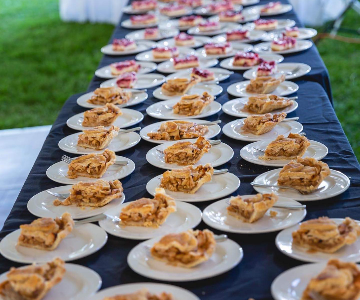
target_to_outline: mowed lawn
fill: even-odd
[[[41,125],[52,124],[65,100],[72,94],[85,91],[101,58],[100,48],[108,42],[113,29],[113,25],[65,23],[61,22],[58,13],[58,0],[34,0],[30,1],[22,0],[0,0],[0,31],[0,52],[1,56],[0,79],[0,129]],[[325,39],[319,43],[318,48],[330,74],[336,112],[358,158],[360,157],[360,44],[352,44],[329,39]],[[349,12],[346,16],[343,26],[356,29],[360,27],[360,17],[353,12]],[[360,35],[339,33],[342,35],[360,38]]]

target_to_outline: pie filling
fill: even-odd
[[[254,20],[255,28],[258,29],[269,29],[276,28],[278,24],[278,21],[274,19],[259,19],[255,21]]]
[[[231,44],[228,42],[224,43],[209,43],[204,46],[206,47],[204,47],[207,54],[225,54],[231,51],[232,49]]]
[[[118,116],[122,115],[122,113],[120,109],[113,104],[111,103],[106,103],[104,106],[95,108],[92,109],[84,112],[84,118],[82,124],[82,126],[87,127],[106,126],[110,126],[115,121]]]
[[[198,27],[200,31],[212,31],[220,29],[220,24],[219,22],[211,21],[204,21],[200,23],[199,23]]]
[[[200,77],[201,79],[201,81],[210,81],[215,79],[214,72],[212,72],[208,70],[202,70],[198,68],[193,68],[192,73],[192,75],[195,75]]]
[[[220,21],[235,21],[243,19],[242,13],[240,12],[233,11],[229,10],[230,11],[224,11],[219,14]]]
[[[84,130],[83,133],[78,136],[78,139],[77,146],[80,147],[98,150],[101,150],[108,146],[112,139],[117,136],[119,131],[119,127],[113,126],[112,126],[108,129],[102,126],[98,126],[100,127],[96,127],[92,130]]]
[[[107,297],[102,300],[174,300],[172,294],[167,293],[163,292],[160,294],[154,294],[150,293],[147,289],[144,288],[139,291],[129,294],[115,295],[117,296]]]
[[[254,113],[263,114],[267,113],[293,105],[293,101],[279,96],[273,95],[259,95],[257,96],[253,96],[248,98],[248,102],[245,105],[243,110],[246,111],[252,112]]]
[[[115,51],[122,51],[134,49],[136,48],[136,44],[134,41],[124,38],[122,39],[114,39],[112,44],[114,52]]]
[[[276,39],[271,43],[271,49],[275,51],[285,50],[290,49],[296,47],[297,41],[295,38],[286,36],[283,36],[283,37]]]
[[[235,55],[233,63],[234,66],[251,66],[255,65],[259,63],[261,59],[257,53],[249,52],[239,52]]]
[[[258,67],[257,72],[257,76],[268,76],[272,75],[276,72],[277,68],[276,63],[275,61],[262,61]]]
[[[244,126],[243,124],[242,129],[244,132],[248,132],[253,134],[258,135],[264,134],[270,131],[278,124],[283,120],[284,120],[287,114],[285,113],[276,114],[272,115],[271,113],[266,113],[268,114],[257,116],[250,116],[245,119],[244,120]]]
[[[179,26],[195,26],[202,22],[203,18],[200,16],[192,15],[194,16],[186,16],[179,19]]]
[[[142,10],[149,9],[147,10],[154,9],[157,7],[157,1],[155,0],[143,0],[141,1],[133,1],[131,4],[133,9],[138,10]]]
[[[175,47],[157,47],[152,50],[153,56],[155,58],[168,58],[175,57],[179,55],[179,52],[177,48]]]
[[[193,55],[189,55],[182,58],[173,58],[173,60],[174,68],[177,69],[188,68],[195,67],[199,66],[199,60],[197,56]],[[192,78],[194,77],[193,75]]]
[[[159,35],[159,29],[156,27],[152,28],[146,28],[144,34],[144,36],[145,38],[156,37]]]
[[[245,39],[249,37],[249,31],[245,29],[238,29],[226,33],[226,37],[227,41],[237,40],[241,40]]]
[[[128,60],[126,61],[114,63],[110,65],[111,73],[113,75],[118,75],[129,72],[137,72],[140,70],[141,66],[134,60]]]
[[[261,12],[266,13],[272,12],[280,10],[282,6],[281,2],[277,1],[278,2],[270,2],[264,6],[261,10]]]
[[[122,104],[126,103],[131,99],[132,93],[130,92],[125,91],[118,87],[108,87],[104,88],[98,88],[94,91],[94,95],[86,102],[97,105],[106,105],[107,103],[114,104]]]
[[[190,116],[197,115],[201,114],[201,113],[205,108],[207,106],[212,102],[214,101],[214,96],[211,95],[206,92],[204,92],[201,96],[199,95],[187,95],[183,96],[179,102],[174,105],[173,109],[173,113],[177,114]]]
[[[185,5],[193,7],[198,7],[203,5],[203,4],[202,0],[178,0],[178,3],[181,5]]]
[[[222,12],[228,10],[232,10],[234,8],[232,3],[228,1],[224,1],[219,3],[210,4],[207,6],[206,7],[209,12],[213,13],[217,13]]]
[[[136,25],[137,24],[145,24],[156,23],[157,21],[157,17],[155,15],[149,14],[145,14],[147,15],[141,15],[131,16],[130,19],[132,23],[132,24]]]
[[[249,84],[248,84],[246,88],[246,92],[250,93],[259,94],[269,94],[275,91],[278,86],[284,81],[285,81],[285,75],[281,75],[280,77],[276,78],[269,76],[259,76],[254,79],[251,79]]]

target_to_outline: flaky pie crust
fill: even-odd
[[[186,95],[181,98],[180,101],[175,104],[173,108],[173,113],[176,114],[184,115],[189,116],[199,115],[205,108],[207,106],[212,102],[214,101],[214,96],[213,96],[206,92],[204,92],[201,96],[196,94],[192,95]]]
[[[105,126],[109,126],[113,124],[113,123],[117,118],[118,116],[122,115],[120,108],[119,108],[114,105],[108,102],[105,106],[94,108],[90,110],[84,112],[84,118],[81,126],[88,127]]]
[[[201,82],[201,78],[199,76],[195,75],[191,75],[191,76],[190,80],[189,80],[185,78],[180,78],[170,79],[162,85],[161,90],[164,95],[171,96],[176,96],[183,95],[189,91],[193,86],[200,82]]]
[[[108,103],[120,105],[126,103],[131,99],[132,93],[128,91],[126,91],[119,87],[106,87],[104,88],[98,88],[94,91],[94,95],[86,102],[96,105],[105,105]]]
[[[251,79],[249,84],[248,84],[246,88],[246,92],[250,93],[259,94],[269,94],[275,91],[276,88],[284,81],[285,81],[285,75],[282,75],[278,78],[273,77],[269,76],[264,76],[254,78],[256,79]]]
[[[263,114],[271,112],[275,110],[282,109],[287,107],[293,105],[294,101],[281,97],[274,95],[259,95],[255,96],[249,97],[247,102],[245,105],[243,110],[246,111],[253,112],[251,113]]]
[[[82,131],[84,132],[78,136],[78,139],[77,146],[96,150],[102,150],[107,147],[112,140],[113,138],[117,136],[120,129],[120,128],[116,126],[112,126],[108,129],[107,129],[103,126],[98,126],[91,129]]]
[[[266,113],[268,114],[257,116],[249,116],[245,119],[244,120],[244,124],[241,129],[245,132],[248,132],[257,135],[261,135],[266,133],[270,131],[278,124],[285,119],[287,114],[285,113],[276,114]]]

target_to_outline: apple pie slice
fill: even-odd
[[[72,179],[83,176],[84,177],[97,178],[101,178],[109,167],[114,164],[116,160],[116,156],[114,152],[110,150],[106,149],[103,153],[95,154],[91,154],[83,155],[72,160],[68,167],[67,177]]]
[[[302,157],[305,153],[307,149],[310,145],[310,143],[306,137],[301,135],[297,134],[290,133],[287,138],[282,135],[279,136],[266,147],[265,151],[264,156],[260,156],[259,158],[265,160],[288,160],[295,159],[298,157]]]
[[[240,196],[235,197],[231,197],[230,204],[227,208],[228,214],[239,219],[243,220],[244,222],[253,223],[260,219],[264,216],[268,209],[269,209],[275,204],[279,197],[273,193],[269,194],[260,194],[260,193],[252,197],[244,199]]]
[[[96,105],[105,105],[108,103],[121,105],[126,103],[131,99],[132,93],[127,91],[125,91],[121,88],[117,87],[107,87],[103,88],[98,88],[94,91],[94,95],[86,102]]]
[[[84,112],[84,118],[81,126],[88,127],[105,126],[109,126],[113,124],[113,123],[117,118],[118,116],[122,115],[120,108],[116,107],[114,104],[108,103],[105,106],[94,108],[90,110]]]
[[[133,226],[152,227],[157,228],[164,223],[170,214],[176,211],[176,204],[173,198],[167,195],[166,194],[164,188],[157,188],[153,199],[146,198],[142,198],[132,202],[122,209],[120,215],[120,225],[127,226]]]
[[[30,224],[20,225],[21,232],[18,240],[18,245],[35,249],[51,251],[56,249],[59,245],[62,240],[72,232],[74,225],[74,221],[69,213],[64,213],[61,218],[51,219],[53,218],[40,218],[35,220]]]
[[[213,167],[209,164],[196,166],[195,167],[191,165],[177,170],[166,171],[162,176],[160,185],[161,187],[174,192],[182,192],[192,194],[196,193],[204,184],[211,181],[214,172]]]
[[[176,96],[183,95],[189,91],[196,84],[201,82],[201,78],[200,77],[196,75],[192,75],[190,79],[191,80],[189,80],[185,78],[180,78],[170,79],[162,85],[161,90],[164,95],[171,96]]]
[[[204,92],[201,96],[196,94],[192,95],[186,95],[181,98],[180,101],[175,104],[173,108],[173,113],[181,115],[192,116],[201,114],[205,107],[209,105],[210,103],[214,101],[214,96],[213,96],[206,92]]]
[[[104,298],[103,300],[174,300],[173,295],[165,292],[163,292],[160,294],[154,294],[150,293],[147,289],[142,289],[142,290],[129,294],[118,295]]]
[[[159,242],[155,243],[151,249],[151,254],[153,258],[175,266],[190,268],[200,264],[210,259],[215,250],[216,242],[213,233],[206,229],[202,231],[198,230],[194,231],[190,230],[183,232],[170,234],[166,235],[159,240]]]
[[[360,271],[355,263],[347,262],[343,262],[337,259],[330,259],[328,262],[324,270],[322,270],[320,274],[310,280],[302,295],[301,300],[355,300],[360,298]]]
[[[244,107],[244,111],[248,111],[259,114],[263,114],[271,112],[275,110],[282,109],[287,107],[293,105],[294,101],[281,97],[274,95],[260,95],[256,96],[253,96],[248,98],[248,102],[246,103]]]
[[[302,192],[309,193],[313,192],[321,183],[326,177],[330,175],[330,170],[327,164],[310,157],[302,158],[298,157],[297,160],[291,161],[282,168],[279,175],[277,182],[279,186],[287,186],[292,187]]]
[[[120,129],[116,126],[112,126],[108,129],[107,129],[103,126],[98,126],[93,129],[89,130],[84,130],[83,133],[78,136],[78,139],[77,146],[96,150],[102,150],[107,147],[112,140],[113,138],[117,136]]]
[[[334,253],[346,245],[350,245],[356,242],[360,234],[360,227],[356,221],[348,217],[339,225],[334,221],[326,217],[319,217],[321,218],[311,220],[301,223],[298,230],[292,233],[293,240],[293,244],[305,248],[311,252],[315,252]]]
[[[270,131],[278,124],[285,119],[285,118],[287,114],[285,113],[276,114],[272,115],[271,113],[266,113],[268,114],[257,116],[249,116],[245,119],[244,120],[244,126],[243,124],[242,129],[244,132],[248,132],[257,135],[261,135],[266,133]]]
[[[282,75],[278,78],[273,77],[269,76],[264,76],[254,78],[256,79],[251,79],[249,84],[248,84],[246,88],[246,92],[250,93],[259,94],[269,94],[275,91],[278,86],[284,81],[285,81],[285,75]]]
[[[97,181],[89,183],[80,182],[72,186],[69,197],[62,201],[57,199],[52,203],[56,206],[67,206],[90,207],[102,207],[108,204],[113,200],[121,197],[123,193],[123,188],[121,182],[118,180],[111,181],[97,180]]]
[[[3,300],[42,300],[50,290],[56,285],[61,282],[66,271],[64,261],[59,258],[55,258],[54,260],[42,265],[31,265],[20,268],[11,268],[7,275],[7,280],[0,284],[0,295]]]
[[[189,141],[182,142],[178,142],[169,147],[164,150],[164,155],[165,163],[181,165],[187,166],[192,165],[198,162],[204,154],[208,152],[211,148],[210,142],[203,137],[200,137],[193,143]]]

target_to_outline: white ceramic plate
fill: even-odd
[[[115,152],[123,151],[133,147],[138,144],[141,139],[140,135],[138,133],[134,132],[123,133],[119,132],[117,136],[113,138],[109,145],[105,148],[111,150]],[[106,149],[100,150],[96,150],[77,146],[78,136],[83,133],[81,132],[67,136],[60,140],[58,144],[59,148],[66,152],[77,154],[101,153]]]
[[[112,125],[117,126],[120,128],[124,128],[132,126],[142,121],[144,117],[142,113],[138,111],[130,109],[122,108],[121,111],[122,111],[122,115],[121,115],[114,121]],[[83,118],[83,113],[78,113],[80,114],[75,115],[67,120],[67,125],[71,128],[75,130],[79,130],[81,131],[89,129],[93,129],[95,127],[86,127],[82,126]],[[110,128],[108,127],[110,126],[106,127],[104,128]]]
[[[201,48],[196,51],[197,55],[202,58],[226,58],[232,56],[233,56],[239,51],[244,52],[248,52],[252,50],[253,46],[248,44],[242,43],[235,43],[237,44],[233,44],[233,48],[228,53],[224,54],[208,55],[205,50],[205,48]]]
[[[130,19],[125,20],[121,22],[121,26],[124,28],[131,29],[139,29],[151,27],[155,27],[162,23],[163,22],[168,20],[170,19],[164,16],[157,15],[158,19],[158,21],[153,23],[147,24],[138,24],[136,25],[132,24]]]
[[[258,187],[254,186],[255,190],[261,193],[267,193],[272,192],[276,193],[281,196],[289,198],[300,201],[314,201],[327,199],[341,194],[346,191],[349,187],[350,183],[350,179],[344,174],[338,171],[330,169],[331,173],[328,177],[326,177],[320,185],[321,190],[310,194],[304,195],[292,190],[288,189],[282,189],[263,187]],[[276,169],[264,173],[255,178],[254,182],[264,184],[277,185],[277,180],[279,176],[280,169]]]
[[[41,250],[20,246],[17,245],[17,243],[21,230],[19,229],[7,235],[0,243],[0,251],[1,255],[14,262],[31,264],[32,263],[46,263],[58,257],[65,261],[70,261],[79,259],[90,255],[101,249],[107,241],[108,236],[102,228],[93,224],[82,224],[74,227],[73,231],[64,239],[61,242],[55,250],[51,251]]]
[[[156,43],[151,41],[136,41],[136,45],[137,47],[135,49],[123,51],[114,51],[113,48],[112,44],[107,45],[101,48],[101,51],[103,54],[115,56],[119,56],[130,55],[142,52],[152,48],[155,47]]]
[[[221,28],[217,30],[209,31],[200,31],[198,27],[193,27],[189,29],[188,29],[187,33],[191,35],[195,35],[212,36],[221,34],[231,30],[240,28],[240,25],[236,23],[221,23]]]
[[[121,198],[118,198],[113,200],[105,206],[97,208],[87,207],[79,207],[74,205],[68,206],[57,206],[53,205],[53,201],[59,198],[51,195],[45,191],[43,191],[33,196],[28,202],[27,205],[29,212],[38,217],[44,217],[53,218],[60,217],[66,212],[70,213],[73,219],[81,219],[90,217],[98,215],[103,213],[108,210],[116,207],[123,203],[125,199],[124,193]],[[49,189],[49,191],[57,193],[70,193],[71,185],[61,186]]]
[[[248,223],[227,214],[227,208],[229,205],[229,198],[213,203],[205,208],[203,215],[203,221],[209,226],[221,231],[245,234],[253,234],[264,233],[282,230],[283,229],[294,225],[303,220],[306,214],[306,210],[291,210],[279,208],[270,208],[264,216],[259,220],[253,223]],[[300,203],[290,199],[280,197],[276,204],[281,205],[301,205]],[[270,211],[274,211],[278,214],[274,217],[270,217]],[[253,195],[245,195],[241,198],[245,199],[255,196]]]
[[[273,16],[286,13],[292,10],[292,5],[288,4],[282,4],[280,9],[275,11],[271,12],[262,13],[261,10],[265,5],[260,5],[252,7],[252,9],[257,9],[261,16]]]
[[[73,179],[67,178],[68,165],[64,162],[60,162],[56,163],[49,167],[46,172],[46,175],[53,181],[65,184],[75,184],[81,182],[93,182],[97,180],[96,178],[80,177]],[[106,180],[108,181],[117,179],[121,179],[129,175],[134,171],[135,167],[135,163],[131,160],[125,157],[120,156],[116,156],[117,161],[127,161],[128,163],[126,166],[112,165],[109,167],[105,173],[100,179]]]
[[[246,92],[246,88],[250,81],[244,81],[236,83],[235,83],[229,86],[227,90],[228,93],[236,97],[248,97],[256,95],[251,93]],[[296,83],[289,81],[284,81],[270,94],[273,94],[279,96],[287,96],[292,94],[296,92],[299,88],[299,87]]]
[[[299,28],[299,36],[295,38],[299,40],[305,39],[309,39],[317,35],[317,31],[315,29],[309,28]],[[264,41],[270,41],[274,40],[274,39],[282,36],[283,31],[279,30],[275,30],[266,34],[263,38]]]
[[[192,202],[198,202],[209,201],[225,197],[233,193],[238,189],[240,185],[240,181],[238,177],[231,173],[226,173],[224,174],[214,175],[211,181],[204,184],[195,194],[191,194],[180,192],[175,192],[167,190],[166,189],[166,193],[177,201]],[[155,189],[159,186],[161,181],[162,175],[153,178],[147,183],[146,188],[149,193],[154,196],[155,194]]]
[[[120,226],[118,222],[113,220],[115,217],[116,221],[119,218],[121,210],[130,203],[126,202],[115,208],[106,211],[107,219],[101,220],[98,224],[106,231],[112,235],[123,238],[137,240],[145,240],[172,233],[185,231],[196,227],[201,221],[202,213],[200,209],[193,205],[183,202],[176,202],[177,211],[170,214],[164,223],[158,228],[131,226]]]
[[[158,65],[158,71],[164,73],[172,73],[179,72],[179,70],[174,68],[173,60],[172,59],[163,62]],[[199,68],[204,69],[209,68],[214,66],[219,63],[218,59],[214,58],[210,59],[202,59],[200,56],[199,61]],[[192,70],[192,68],[187,68],[189,69],[181,69],[184,70]]]
[[[140,62],[136,62],[140,65],[140,68],[137,74],[146,74],[156,70],[157,66],[155,63],[151,62],[144,62],[138,61]],[[112,75],[110,65],[103,67],[95,71],[95,75],[100,78],[104,78],[107,79],[115,78],[118,76],[116,75]]]
[[[313,43],[311,41],[307,40],[298,40],[295,47],[290,49],[278,51],[273,51],[271,48],[271,42],[265,42],[255,45],[253,50],[256,52],[266,52],[278,54],[290,54],[299,52],[307,50],[312,47]]]
[[[143,89],[152,88],[157,86],[161,84],[165,81],[165,77],[160,74],[152,73],[150,74],[143,74],[137,75],[137,79],[134,84],[133,89]],[[114,78],[101,83],[100,87],[115,87],[117,86],[116,82],[118,78]]]
[[[221,110],[221,104],[215,101],[211,102],[199,115],[193,116],[186,116],[172,113],[174,111],[165,107],[173,107],[179,100],[168,100],[160,102],[156,103],[148,107],[146,111],[148,115],[155,118],[167,120],[174,119],[180,120],[181,119],[187,120],[188,119],[195,119],[208,117],[217,113]]]
[[[297,231],[299,228],[300,224],[298,224],[280,232],[277,236],[275,242],[278,249],[284,254],[290,257],[301,261],[310,262],[326,262],[332,259],[338,259],[342,261],[351,262],[355,262],[355,263],[360,261],[360,241],[358,238],[355,243],[343,247],[334,253],[310,252],[307,249],[293,244],[292,232]],[[342,223],[345,219],[333,218],[331,220],[335,221],[338,224]]]
[[[234,57],[230,57],[221,61],[220,66],[223,68],[230,70],[247,70],[253,68],[252,66],[233,66]],[[274,54],[270,54],[262,53],[258,56],[264,60],[269,61],[274,61],[277,63],[279,63],[283,61],[284,59],[284,57],[280,55]]]
[[[240,119],[227,123],[222,129],[224,134],[229,137],[238,140],[249,141],[253,141],[274,140],[277,136],[282,135],[286,136],[290,133],[298,133],[302,131],[303,127],[299,122],[293,121],[281,122],[277,125],[270,131],[266,133],[261,135],[257,135],[245,132],[244,133],[241,129],[244,123],[243,120],[245,119]]]
[[[60,283],[56,284],[46,295],[42,300],[65,300],[63,299],[72,300],[78,300],[89,299],[89,297],[98,291],[101,286],[102,282],[101,278],[97,273],[90,269],[86,267],[80,265],[72,264],[65,264],[66,271]],[[6,276],[8,271],[0,276],[0,282],[4,282],[7,278]]]
[[[206,6],[201,6],[203,7],[199,7],[195,9],[194,10],[194,14],[198,15],[207,16],[217,15],[219,13],[212,12],[208,10]],[[233,8],[233,10],[237,11],[241,11],[242,10],[242,6],[240,5],[234,5]]]
[[[243,118],[241,117],[247,117],[251,115],[257,115],[259,114],[249,112],[247,111],[243,111],[243,109],[245,105],[248,101],[248,97],[244,98],[239,98],[229,101],[224,104],[223,103],[222,109],[225,113],[235,117]],[[293,100],[293,104],[292,105],[285,108],[276,110],[271,113],[279,113],[284,112],[288,114],[293,111],[297,109],[298,105],[298,103],[297,102]]]
[[[152,257],[148,248],[161,238],[155,238],[141,243],[134,247],[129,254],[127,260],[130,267],[133,271],[143,276],[154,279],[159,280],[177,282],[189,282],[214,277],[230,270],[240,263],[243,257],[243,249],[236,243],[229,239],[221,243],[217,243],[215,251],[209,260],[200,264],[192,268],[185,268],[168,265],[164,262],[157,260]]]
[[[212,146],[210,150],[202,156],[202,157],[194,166],[200,165],[204,165],[208,163],[215,167],[222,165],[231,160],[234,154],[234,152],[232,148],[226,144],[220,142],[220,144]],[[179,169],[185,167],[180,165],[174,164],[166,163],[164,159],[164,155],[158,151],[162,151],[174,144],[180,141],[176,141],[174,142],[169,142],[158,145],[148,151],[146,155],[146,158],[149,163],[159,168],[168,170]],[[189,141],[194,142],[194,140],[183,140],[179,142]]]
[[[286,79],[287,80],[291,80],[305,75],[311,71],[311,67],[309,65],[301,63],[279,63],[281,64],[277,64],[277,70],[275,74],[273,75],[280,75],[284,74]],[[256,76],[257,72],[257,67],[255,67],[245,72],[243,76],[247,79],[254,79],[258,76]],[[294,72],[292,71],[299,67],[301,68],[298,71]],[[287,72],[291,72],[291,74],[287,74]]]
[[[141,138],[142,138],[147,141],[150,142],[158,144],[162,144],[167,142],[169,141],[163,140],[158,140],[150,139],[147,134],[150,133],[157,132],[159,129],[162,123],[166,122],[168,121],[164,121],[160,122],[154,123],[145,127],[141,129],[140,134]],[[210,139],[214,137],[219,134],[221,130],[220,126],[215,124],[215,125],[208,126],[208,132],[203,136],[207,139]],[[209,121],[192,119],[191,122],[207,125],[205,124],[210,122]]]
[[[147,9],[143,10],[139,10],[133,9],[131,5],[130,5],[123,7],[123,12],[125,12],[127,14],[142,14],[146,13],[150,11],[154,11],[153,9],[151,10]]]
[[[247,145],[240,150],[240,156],[247,161],[259,165],[278,167],[282,167],[291,161],[289,160],[265,160],[259,159],[259,156],[263,156],[265,153],[255,149],[265,149],[271,141],[260,141],[253,143]],[[324,158],[328,153],[328,148],[321,143],[315,141],[309,140],[310,144],[309,148],[306,151],[303,157],[311,157],[320,160]]]
[[[286,27],[292,27],[297,23],[293,20],[289,19],[277,19],[278,23],[276,30],[288,28]],[[253,23],[250,23],[246,24],[246,26],[251,29],[253,29],[255,28],[255,24]],[[257,11],[257,9],[255,8],[247,8],[254,11]],[[263,29],[266,31],[273,31],[273,29],[268,29],[270,30]]]
[[[242,3],[243,6],[253,5],[258,3],[261,1],[259,0],[243,0]]]
[[[159,58],[155,59],[152,54],[152,50],[150,51],[148,51],[140,53],[137,55],[136,55],[135,59],[139,61],[162,62],[168,60],[166,57],[165,59]],[[179,56],[184,55],[190,55],[195,54],[195,50],[191,48],[185,47],[180,47],[178,48],[179,54]]]
[[[169,38],[177,35],[178,33],[179,35],[179,30],[176,28],[169,28],[166,30],[159,29],[159,33],[157,37],[149,39],[147,40],[152,40],[157,41],[165,38]],[[134,31],[129,33],[125,36],[127,39],[136,40],[144,40],[145,38],[144,36],[145,30],[137,30],[139,31]]]
[[[264,38],[266,34],[266,32],[261,30],[252,30],[250,31],[249,32],[249,37],[242,40],[236,41],[230,41],[231,44],[235,47],[238,45],[236,44],[243,43],[254,42],[260,40]],[[226,34],[221,34],[223,35],[220,35],[213,37],[213,41],[217,43],[223,43],[227,41],[226,36]]]
[[[87,300],[102,300],[107,297],[112,297],[117,295],[130,294],[134,293],[140,290],[145,288],[150,292],[154,294],[160,294],[164,291],[173,295],[175,300],[180,300],[184,299],[189,300],[201,300],[197,296],[190,292],[182,288],[170,285],[165,284],[153,283],[143,282],[145,283],[138,283],[126,284],[113,287],[102,290],[90,298],[87,298]]]
[[[195,44],[190,46],[196,48],[208,43],[212,42],[211,38],[202,36],[194,36],[195,42]],[[163,47],[176,47],[180,48],[185,46],[179,46],[175,44],[175,42],[174,38],[169,38],[171,39],[166,39],[158,42],[158,46]]]
[[[189,95],[195,95],[193,94],[201,95],[205,92],[207,92],[212,95],[216,96],[222,93],[223,89],[220,85],[212,84],[208,84],[204,82],[196,85],[191,88],[187,93]],[[164,94],[163,93],[161,87],[160,87],[155,90],[154,89],[153,95],[154,97],[160,100],[175,100],[179,101],[184,95],[178,96],[168,96]]]
[[[203,83],[208,84],[222,81],[227,79],[235,72],[230,71],[220,68],[205,68],[208,70],[214,73],[214,80],[210,81],[203,82]],[[192,68],[180,71],[179,71],[170,75],[166,77],[166,80],[180,78],[186,78],[190,80],[192,72]]]
[[[134,91],[134,93],[132,93],[131,99],[126,103],[121,105],[117,105],[115,106],[122,107],[128,107],[133,106],[139,104],[143,102],[148,98],[148,94],[147,93],[129,89],[123,89],[126,91]],[[100,105],[92,104],[87,102],[94,94],[94,92],[84,94],[77,99],[77,104],[83,107],[87,108],[91,108],[100,107],[104,105]]]

